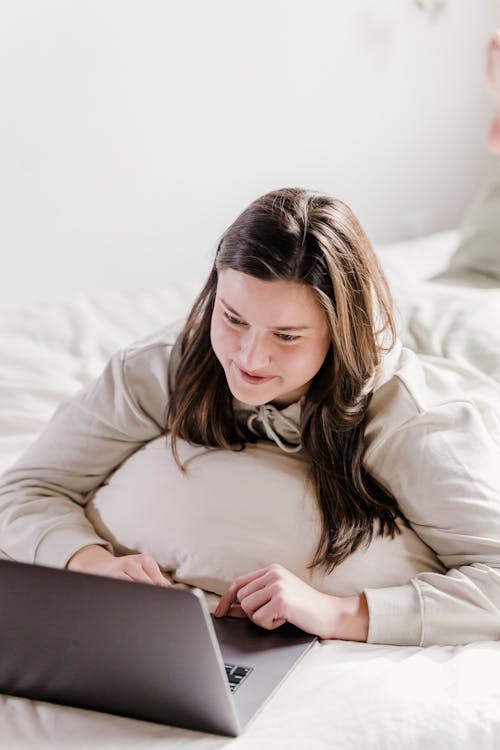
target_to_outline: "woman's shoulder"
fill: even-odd
[[[185,318],[179,318],[157,329],[126,346],[122,351],[123,360],[130,361],[141,356],[146,357],[150,354],[152,357],[156,351],[170,350],[174,347],[183,328],[185,323]]]
[[[166,399],[171,391],[172,373],[179,358],[179,338],[186,320],[182,317],[156,330],[125,347],[120,353],[122,361],[124,382],[129,392],[145,401],[149,401],[153,398],[160,400]]]

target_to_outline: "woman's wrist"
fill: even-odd
[[[114,555],[108,551],[105,547],[97,544],[92,544],[84,547],[77,551],[69,560],[66,565],[67,569],[78,572],[89,572],[101,563],[109,562],[110,560],[114,559]]]
[[[369,612],[366,598],[363,592],[359,595],[348,597],[329,597],[332,601],[332,615],[331,620],[327,628],[326,634],[320,634],[321,638],[328,639],[349,640],[363,642],[367,642],[369,623]]]

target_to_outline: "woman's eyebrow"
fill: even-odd
[[[288,326],[274,327],[270,327],[269,330],[282,331],[290,331],[307,330],[311,330],[311,326],[298,325],[300,326]],[[222,298],[220,299],[223,304],[232,314],[241,319],[243,317],[235,310]]]

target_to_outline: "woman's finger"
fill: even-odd
[[[269,602],[272,597],[270,589],[264,586],[245,596],[241,596],[241,590],[238,594],[240,605],[244,612],[252,619],[255,612]]]
[[[231,605],[238,602],[237,596],[239,589],[243,587],[255,579],[261,577],[261,576],[265,569],[261,569],[239,577],[234,580],[229,587],[223,594],[215,611],[215,616],[225,616],[227,613]]]
[[[237,592],[237,598],[240,603],[245,598],[257,592],[266,588],[272,581],[272,577],[268,571],[265,572],[245,585],[239,588]]]
[[[141,556],[141,565],[144,570],[151,580],[153,584],[165,587],[171,587],[170,583],[163,575],[157,562],[152,558],[145,556]]]
[[[126,556],[121,558],[118,568],[124,571],[133,581],[152,584],[155,583],[143,567],[141,560],[136,556]]]
[[[231,605],[238,602],[243,596],[254,591],[275,580],[277,575],[282,575],[283,567],[274,563],[263,568],[239,577],[235,579],[227,590],[222,596],[215,611],[215,616],[225,616],[229,610]]]
[[[239,618],[244,619],[249,619],[248,616],[239,604],[234,604],[229,607],[228,611],[226,616]]]
[[[270,630],[278,628],[287,621],[285,617],[281,616],[275,599],[270,599],[266,604],[254,612],[252,619],[253,622],[263,628]]]

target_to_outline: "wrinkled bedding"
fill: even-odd
[[[9,696],[0,696],[0,748],[134,748],[218,748],[230,745],[240,749],[358,748],[383,749],[457,748],[492,749],[500,746],[500,642],[487,642],[451,647],[400,647],[324,640],[315,645],[240,738],[231,739]],[[194,278],[193,282],[162,289],[132,290],[99,297],[82,294],[64,304],[44,305],[3,313],[0,325],[0,472],[9,466],[39,433],[60,401],[99,374],[109,356],[117,349],[186,313],[202,281]],[[449,286],[424,281],[443,267],[457,242],[457,233],[449,232],[378,249],[400,309],[402,342],[426,354],[454,357],[466,361],[500,381],[500,289],[464,289],[459,293]]]

